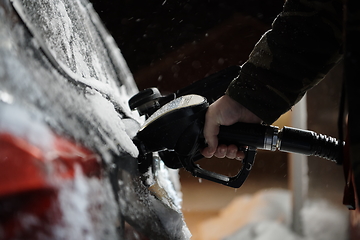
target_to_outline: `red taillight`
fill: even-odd
[[[50,186],[47,180],[46,167],[43,157],[43,153],[37,148],[30,145],[25,141],[6,133],[0,134],[0,197],[4,197],[29,191],[49,188]]]
[[[74,179],[76,166],[80,166],[85,177],[101,178],[101,163],[96,154],[84,147],[64,138],[54,135],[52,146],[48,150],[43,150],[33,145],[21,138],[8,133],[1,132],[0,135],[0,239],[38,239],[47,235],[51,240],[51,226],[54,224],[61,224],[62,213],[59,207],[58,192],[62,181],[71,181]]]

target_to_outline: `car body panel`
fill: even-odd
[[[20,204],[14,205],[10,212],[5,210],[1,213],[18,217],[16,235],[6,235],[8,239],[29,239],[27,230],[31,229],[32,239],[63,239],[125,239],[125,222],[129,224],[137,231],[150,239],[189,239],[189,234],[180,209],[179,193],[174,181],[159,184],[160,188],[171,197],[161,198],[160,190],[150,191],[144,181],[145,177],[137,170],[137,149],[131,140],[144,120],[136,113],[131,111],[127,105],[128,99],[138,91],[136,85],[121,53],[106,30],[89,2],[84,0],[71,1],[67,0],[14,1],[0,0],[0,102],[0,133],[3,150],[0,155],[2,167],[16,174],[8,174],[9,178],[0,183],[0,205],[20,199],[24,202],[29,202],[31,211],[23,212]],[[48,210],[44,209],[43,215],[36,215],[33,211],[42,200],[50,204]],[[30,184],[22,166],[28,166],[30,176],[34,173],[34,184]],[[7,232],[6,222],[0,222],[0,237]],[[175,176],[160,164],[151,174],[162,171]],[[18,182],[5,191],[3,186],[8,182]],[[31,159],[25,165],[21,162]]]

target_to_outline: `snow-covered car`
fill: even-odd
[[[0,0],[0,224],[0,239],[143,239],[189,239],[190,235],[180,209],[181,198],[176,171],[170,171],[155,157],[152,172],[139,173],[136,159],[138,151],[132,140],[144,119],[128,108],[128,99],[139,91],[117,45],[102,24],[97,14],[87,0]]]

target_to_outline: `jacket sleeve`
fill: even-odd
[[[283,10],[273,22],[272,29],[265,33],[254,48],[248,59],[242,67],[239,77],[229,85],[226,94],[243,105],[268,124],[272,123],[301,99],[307,91],[321,81],[330,69],[341,59],[342,43],[342,5],[340,0],[287,0],[284,5]]]

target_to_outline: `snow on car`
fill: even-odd
[[[177,172],[168,170],[155,156],[152,172],[140,174],[137,168],[137,149],[132,140],[144,119],[129,109],[127,102],[138,90],[124,59],[111,36],[107,32],[88,0],[42,0],[36,1],[0,0],[0,209],[0,239],[129,239],[127,225],[148,239],[189,239],[190,235],[180,208],[181,199],[178,185]]]

